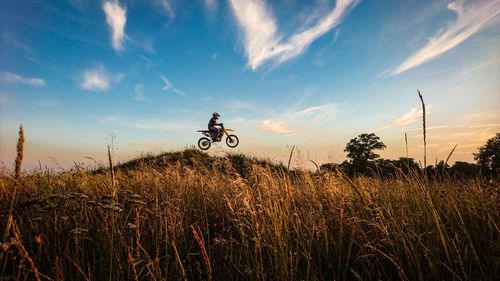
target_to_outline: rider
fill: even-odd
[[[220,126],[223,124],[221,123],[217,123],[217,121],[220,116],[217,112],[214,112],[213,115],[208,124],[208,128],[211,134],[212,134],[212,138],[217,139],[220,133],[220,128],[214,127],[216,126]]]

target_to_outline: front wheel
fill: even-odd
[[[239,140],[237,136],[235,135],[228,135],[226,139],[226,143],[230,148],[234,148],[239,144]]]
[[[208,150],[210,148],[211,144],[210,140],[208,138],[204,137],[203,137],[199,139],[198,143],[198,147],[203,150]]]

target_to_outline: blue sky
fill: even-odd
[[[179,149],[195,144],[200,136],[195,131],[206,127],[212,112],[217,111],[225,125],[235,129],[241,141],[237,151],[280,160],[285,159],[292,144],[300,149],[295,163],[343,161],[345,144],[359,133],[375,132],[388,146],[380,155],[391,159],[406,155],[404,133],[408,133],[410,157],[422,160],[421,108],[416,89],[422,92],[428,108],[428,159],[444,160],[454,145],[458,145],[451,161],[473,161],[472,153],[500,129],[500,0],[438,1],[394,1],[318,0],[314,1],[212,0],[185,1],[175,0],[86,1],[82,0],[48,1],[0,0],[0,159],[9,168],[14,158],[18,125],[23,123],[26,136],[26,167],[36,167],[39,159],[44,165],[70,166],[75,162],[88,162],[87,156],[103,160],[110,133],[116,136],[116,156],[121,162],[144,152],[157,152]],[[224,153],[230,149],[216,145],[210,153]]]

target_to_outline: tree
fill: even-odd
[[[490,173],[494,176],[499,175],[500,165],[500,133],[495,134],[497,135],[487,141],[485,145],[479,148],[479,152],[474,154],[474,158],[481,167],[486,171]]]
[[[460,161],[457,161],[450,169],[450,170],[452,174],[467,177],[474,177],[478,175],[479,171],[479,165]]]
[[[386,148],[386,145],[380,141],[380,138],[373,133],[368,134],[362,134],[355,138],[350,140],[346,147],[344,151],[348,153],[347,157],[352,159],[352,162],[367,162],[371,160],[377,159],[380,155],[374,153],[373,150]]]

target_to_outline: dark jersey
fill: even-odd
[[[208,127],[209,129],[217,125],[220,125],[217,123],[217,119],[214,117],[212,117],[209,122],[208,125]]]

